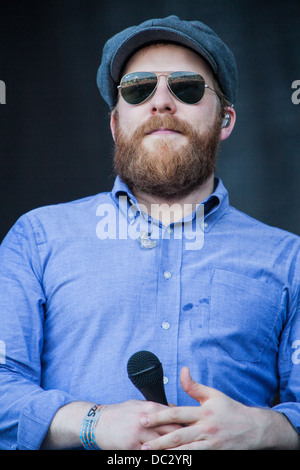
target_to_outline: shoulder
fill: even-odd
[[[258,220],[230,206],[225,214],[226,226],[230,226],[231,239],[233,244],[235,243],[240,251],[244,251],[253,259],[260,259],[268,264],[270,270],[274,272],[288,272],[290,278],[294,279],[299,278],[300,268],[300,237],[296,234],[290,232],[277,227],[272,226]]]
[[[237,229],[243,232],[249,231],[251,235],[256,236],[260,239],[262,237],[266,237],[271,242],[277,243],[282,240],[283,241],[291,241],[297,244],[300,242],[300,238],[298,235],[288,231],[268,224],[257,219],[231,206],[230,205],[226,214],[227,222],[231,221]]]
[[[25,240],[34,240],[38,244],[42,243],[52,238],[57,238],[79,234],[87,230],[96,224],[96,214],[98,206],[105,203],[112,202],[111,196],[109,192],[104,192],[98,194],[71,201],[55,204],[43,206],[33,209],[25,213],[17,220],[8,233],[3,242],[14,237]]]

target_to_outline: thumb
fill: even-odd
[[[223,395],[222,392],[210,387],[198,383],[191,378],[190,372],[188,367],[183,367],[180,374],[180,379],[181,385],[184,391],[193,398],[201,404],[203,404],[209,399],[214,397]]]

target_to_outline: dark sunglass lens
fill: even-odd
[[[127,103],[134,105],[138,105],[147,100],[154,90],[157,83],[157,76],[151,73],[138,72],[126,75],[122,80],[121,85],[121,90],[122,96]]]
[[[173,72],[169,77],[169,84],[170,88],[176,97],[183,102],[187,104],[195,104],[199,102],[202,98],[204,94],[205,87],[205,83],[203,78],[201,75],[190,72]]]

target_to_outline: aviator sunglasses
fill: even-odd
[[[181,102],[192,105],[199,103],[203,96],[206,87],[216,93],[216,91],[206,85],[203,77],[198,73],[186,71],[178,71],[170,73],[164,72],[159,73],[145,72],[135,72],[127,74],[122,78],[120,84],[117,88],[120,89],[123,99],[128,103],[132,105],[138,105],[143,103],[151,97],[156,91],[160,75],[166,77],[167,86],[172,94]]]

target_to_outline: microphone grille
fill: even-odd
[[[139,389],[145,386],[161,381],[163,377],[163,371],[161,363],[156,355],[148,351],[139,351],[131,356],[128,361],[127,368],[128,375],[133,384]]]

